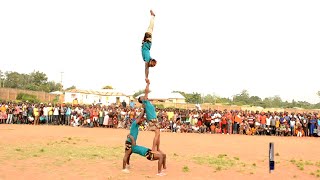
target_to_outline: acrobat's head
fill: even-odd
[[[152,59],[150,60],[148,65],[150,66],[148,67],[155,67],[157,63],[158,62],[154,59]]]
[[[143,101],[145,97],[144,96],[140,96],[138,99],[138,102],[142,104],[142,100]]]

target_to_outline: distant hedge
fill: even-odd
[[[23,93],[19,93],[16,98],[16,100],[24,101],[32,103],[39,103],[40,101],[41,100],[37,99],[38,98],[34,95]]]

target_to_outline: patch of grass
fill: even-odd
[[[280,156],[280,154],[278,152],[274,155],[276,156]]]
[[[255,174],[252,172],[250,172],[250,175]]]
[[[35,154],[35,152],[41,152],[41,157],[45,157],[53,159],[68,159],[72,160],[76,159],[81,160],[97,159],[101,159],[112,160],[121,158],[123,155],[123,147],[121,146],[116,147],[98,146],[87,144],[76,145],[69,143],[67,143],[68,141],[63,140],[59,142],[55,141],[49,143],[47,142],[43,144],[30,144],[22,146],[20,145],[0,145],[1,152],[3,156],[3,158],[7,159],[22,160],[40,156],[40,154]]]
[[[309,161],[305,161],[305,163],[303,164],[308,165],[313,165],[313,163]]]
[[[173,156],[178,156],[178,154],[174,153]]]
[[[69,136],[68,140],[72,140],[71,136],[70,138]]]
[[[290,160],[291,163],[295,163],[297,161],[293,159]]]
[[[305,164],[307,166],[317,166],[319,165],[320,167],[320,164],[316,164],[319,162],[314,163],[310,161],[304,161],[301,159],[298,161],[293,159],[289,161],[291,162],[291,163],[295,165],[296,165],[297,168],[302,171],[306,168],[304,168]],[[319,174],[320,176],[320,173]]]
[[[225,154],[220,154],[219,153],[218,158],[223,158],[228,156]]]
[[[253,163],[252,166],[255,167],[256,167],[256,163]]]
[[[240,158],[238,157],[234,157],[234,160],[240,160]]]
[[[280,161],[276,161],[276,164],[280,164]]]
[[[310,172],[310,175],[317,176],[315,177],[320,177],[320,169],[319,169],[314,172]]]
[[[235,160],[235,158],[230,158],[225,154],[220,154],[217,156],[195,156],[191,159],[196,163],[202,165],[208,165],[212,167],[217,171],[225,170],[229,169],[233,167],[241,167],[241,165],[244,165],[245,168],[245,164],[239,161],[240,160]]]
[[[318,161],[314,164],[318,167],[320,167],[320,161]]]
[[[297,167],[301,170],[303,170],[304,166],[304,163],[300,161],[295,163]]]
[[[190,171],[188,166],[184,166],[182,169],[183,172],[189,172]]]

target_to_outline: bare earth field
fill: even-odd
[[[79,128],[60,126],[7,125],[0,124],[0,179],[109,179],[209,179],[282,179],[320,179],[320,138],[277,137],[233,135],[161,133],[161,148],[167,155],[167,175],[163,177],[156,176],[157,170],[157,162],[151,162],[141,156],[133,154],[131,160],[131,171],[128,175],[121,171],[124,148],[124,140],[129,131],[121,129],[85,128]],[[269,142],[275,142],[275,171],[270,174],[268,170],[268,148]],[[137,143],[151,148],[154,132],[140,132]]]

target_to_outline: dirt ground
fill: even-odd
[[[5,125],[0,124],[0,179],[115,179],[212,179],[282,179],[319,179],[320,173],[320,138],[277,137],[211,134],[186,134],[161,132],[161,148],[167,155],[167,165],[166,176],[160,177],[156,176],[157,168],[157,162],[151,162],[138,155],[134,155],[131,159],[131,169],[129,175],[121,172],[122,162],[122,156],[125,138],[129,131],[122,129],[90,128],[78,128],[62,126]],[[67,155],[60,156],[51,154],[30,156],[24,152],[23,157],[17,158],[16,154],[28,148],[35,147],[40,144],[44,145],[45,150],[41,148],[40,152],[61,147],[50,142],[67,142],[62,139],[77,139],[79,143],[74,142],[67,147],[76,146],[80,151],[84,151],[81,146],[93,146],[103,148],[96,151],[101,151],[105,148],[116,147],[118,152],[114,151],[114,159],[108,157],[83,159],[80,157],[72,158]],[[237,165],[224,166],[218,167],[213,164],[196,161],[195,157],[208,157],[231,158],[225,161],[235,162]],[[275,142],[275,172],[269,173],[268,167],[268,150],[269,142]],[[140,132],[137,143],[147,147],[151,147],[154,132]],[[68,159],[57,163],[56,159]],[[68,152],[63,149],[58,150]]]

